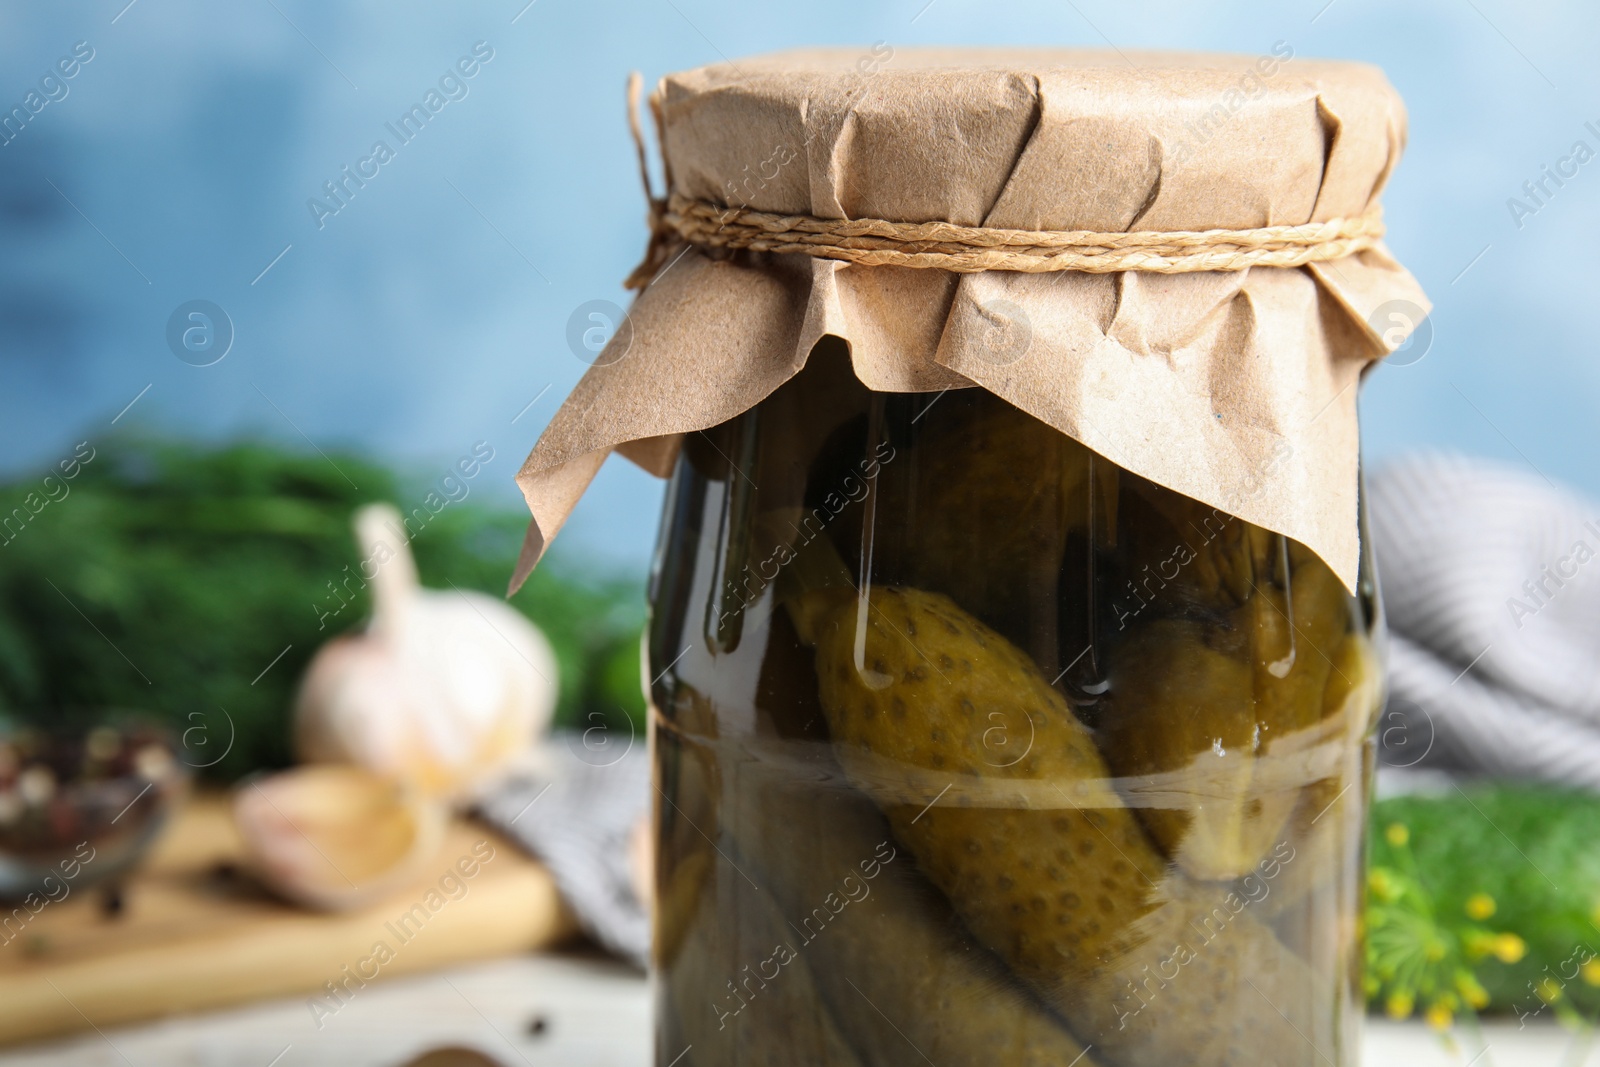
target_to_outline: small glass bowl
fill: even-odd
[[[136,720],[104,721],[76,730],[0,724],[0,901],[59,900],[68,892],[115,879],[133,867],[149,849],[187,789],[188,769],[177,759],[170,738],[161,728]],[[80,717],[62,715],[62,720],[75,721]]]

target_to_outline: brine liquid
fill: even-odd
[[[657,1064],[992,1064],[1353,1063],[1358,1052],[1362,832],[1379,695],[1373,597],[1352,598],[1304,547],[1144,481],[978,389],[936,394],[870,394],[852,378],[843,352],[821,347],[801,374],[753,411],[687,441],[669,489],[652,592],[649,644],[656,795]]]

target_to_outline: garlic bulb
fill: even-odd
[[[291,901],[316,909],[334,911],[356,908],[389,895],[410,882],[437,856],[443,841],[446,821],[443,806],[388,778],[355,767],[326,765],[298,768],[240,784],[234,796],[234,820],[244,844],[249,867],[268,886]]]
[[[351,762],[412,785],[433,796],[466,797],[527,748],[535,735],[548,727],[557,698],[557,661],[547,638],[522,615],[498,599],[473,591],[421,589],[399,512],[385,504],[363,507],[354,522],[363,557],[362,572],[373,588],[374,615],[364,633],[333,639],[316,654],[301,684],[296,711],[296,749],[305,762]]]

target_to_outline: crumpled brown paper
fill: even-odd
[[[512,587],[524,581],[611,450],[662,476],[670,473],[682,435],[708,428],[751,408],[800,370],[817,340],[830,333],[848,342],[857,377],[883,392],[983,387],[1139,475],[1308,545],[1354,590],[1358,567],[1356,382],[1369,363],[1397,345],[1430,308],[1414,278],[1381,248],[1306,267],[1189,274],[971,273],[848,264],[801,255],[753,255],[716,259],[689,248],[662,269],[629,310],[631,325],[571,392],[517,476],[533,516]],[[1234,229],[1304,223],[1362,214],[1378,195],[1404,145],[1405,110],[1379,70],[1362,64],[1300,59],[1281,42],[1263,57],[1047,50],[817,50],[747,59],[666,77],[656,91],[671,192],[768,212],[1029,229],[1114,231]],[[1394,301],[1409,313],[1374,318]]]

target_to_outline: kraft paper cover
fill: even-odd
[[[1365,367],[1405,339],[1374,313],[1390,300],[1410,302],[1414,323],[1430,308],[1414,278],[1381,247],[1340,260],[1303,267],[1181,274],[971,273],[848,264],[800,255],[749,254],[714,258],[690,248],[657,275],[630,308],[631,324],[583,377],[553,419],[517,476],[533,516],[512,588],[525,579],[611,450],[662,476],[670,472],[681,437],[747,411],[800,370],[824,334],[844,339],[861,382],[884,392],[984,387],[1136,474],[1308,545],[1353,589],[1359,564],[1357,383]],[[1368,65],[1297,58],[1284,44],[1264,57],[1048,50],[817,50],[758,57],[666,77],[656,90],[672,192],[766,212],[1044,230],[1196,230],[1300,224],[1362,214],[1378,196],[1405,143],[1404,105],[1379,70]]]

